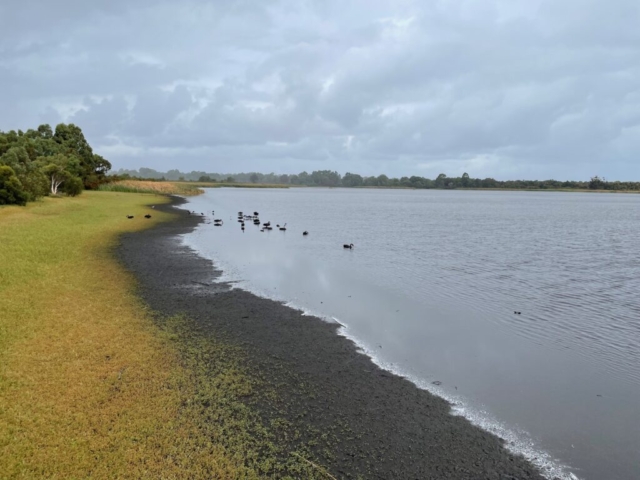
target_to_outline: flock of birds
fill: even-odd
[[[246,222],[251,222],[256,226],[260,227],[260,232],[271,231],[273,228],[270,221],[263,223],[262,224],[259,218],[259,212],[254,211],[252,215],[243,213],[242,211],[238,211],[237,222],[240,223],[241,229],[244,233]],[[223,220],[219,218],[213,220],[213,225],[219,227],[224,224]],[[280,231],[287,231],[287,223],[282,224],[284,225],[276,224],[276,228]],[[343,249],[353,249],[355,244],[351,243],[349,244],[343,244]],[[198,215],[195,211],[186,210],[189,215]],[[306,231],[301,232],[303,236],[308,236],[310,232]],[[215,210],[213,210],[211,215],[215,216]],[[205,216],[204,212],[199,214]]]
[[[146,214],[145,213],[144,218],[149,219],[151,218],[151,215],[150,214]],[[134,217],[134,215],[127,215],[126,217],[129,219],[133,219]]]

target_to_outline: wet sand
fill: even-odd
[[[252,407],[258,409],[266,425],[273,420],[285,418],[299,435],[279,440],[290,443],[292,450],[305,443],[315,459],[337,478],[416,479],[542,479],[540,473],[522,457],[510,453],[499,438],[476,427],[462,417],[450,415],[450,403],[417,387],[407,380],[380,369],[349,340],[336,334],[339,326],[301,313],[284,305],[214,281],[219,275],[212,263],[181,244],[178,235],[191,231],[203,219],[172,207],[185,201],[174,197],[171,205],[156,206],[157,210],[171,211],[177,214],[177,219],[145,231],[124,235],[117,250],[118,258],[139,280],[139,293],[152,309],[164,315],[185,314],[194,321],[198,332],[240,347],[246,352],[246,368],[275,394],[246,400]]]

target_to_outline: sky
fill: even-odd
[[[247,171],[290,173],[327,169],[373,175],[436,177],[440,173],[502,179],[587,179],[596,174],[611,180],[640,180],[640,2],[636,0],[351,0],[239,1],[65,0],[1,0],[0,5],[0,130],[36,128],[38,124],[74,123],[81,127],[95,151],[111,161],[115,169],[144,167],[228,173]]]

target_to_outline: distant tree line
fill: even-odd
[[[58,124],[54,132],[48,124],[38,126],[36,130],[0,132],[0,205],[14,204],[21,205],[47,195],[57,195],[61,193],[71,196],[79,195],[84,189],[93,189],[107,180],[106,175],[112,165],[101,156],[93,153],[80,128],[72,124]]]
[[[589,181],[527,180],[510,180],[502,181],[491,178],[472,178],[466,173],[459,177],[449,177],[443,173],[432,179],[418,176],[391,178],[383,174],[378,176],[363,176],[349,172],[342,176],[337,171],[323,170],[289,175],[272,173],[265,174],[256,172],[228,174],[208,173],[201,171],[183,172],[174,169],[167,172],[161,172],[148,168],[141,168],[137,170],[120,170],[115,174],[120,178],[134,178],[158,180],[240,183],[271,184],[336,187],[398,187],[422,189],[451,189],[462,188],[485,189],[526,189],[530,190],[565,189],[616,190],[620,191],[629,190],[640,191],[640,182],[624,182],[616,181],[610,182],[603,178],[596,176]]]

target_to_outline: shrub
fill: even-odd
[[[39,170],[32,169],[31,171],[18,176],[19,179],[28,197],[28,201],[33,201],[48,194],[49,188],[49,184],[45,175]]]
[[[71,177],[66,180],[62,186],[62,191],[69,196],[74,197],[82,193],[83,189],[84,189],[83,185],[83,181],[78,177]]]
[[[15,174],[14,170],[10,167],[6,166],[0,166],[0,205],[9,205],[13,204],[20,205],[25,205],[29,196],[24,190],[22,184]]]

